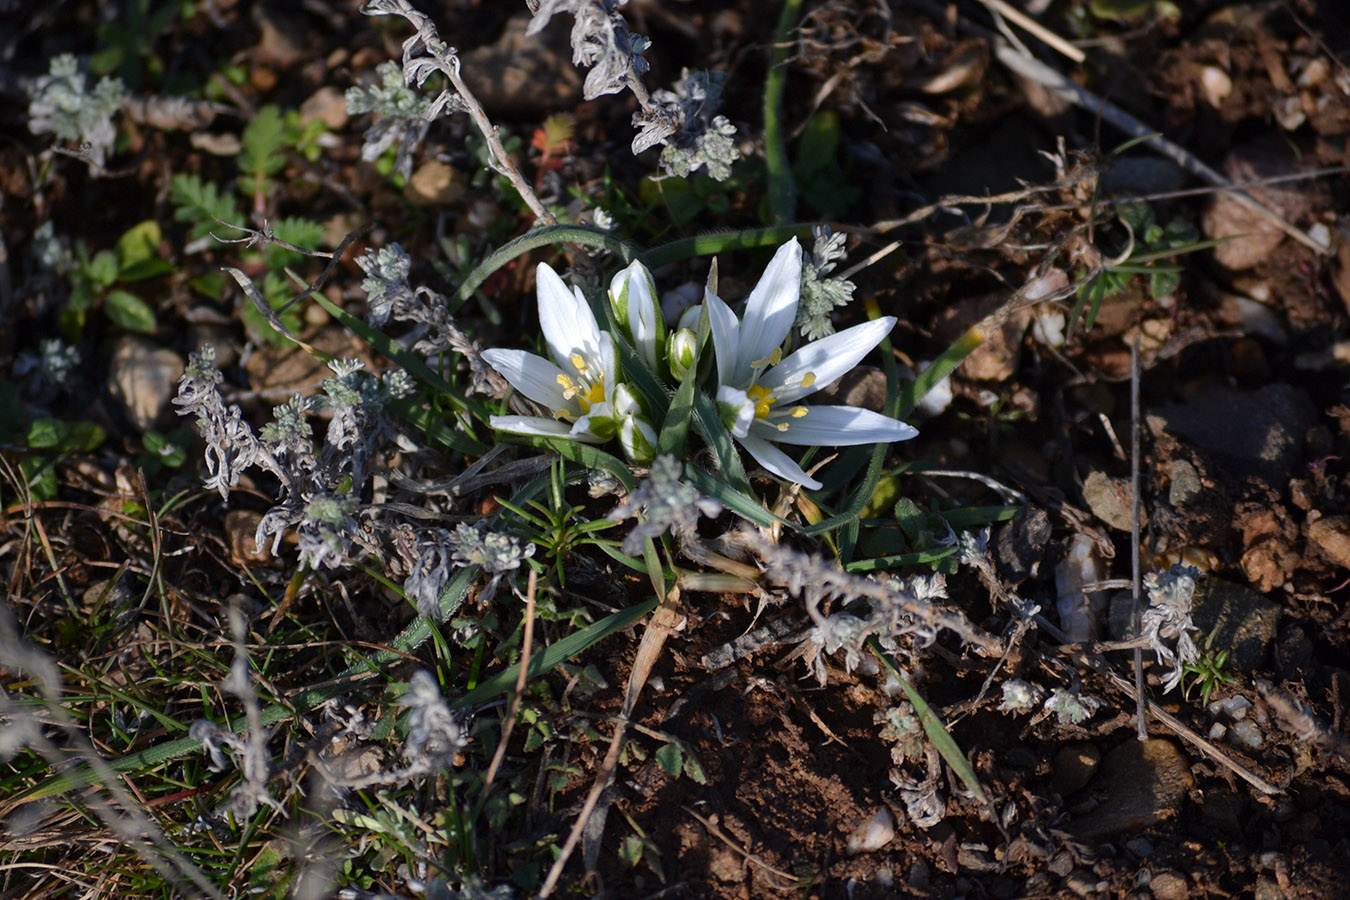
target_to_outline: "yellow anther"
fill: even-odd
[[[781,423],[776,426],[779,432],[787,432],[789,427],[788,423]]]
[[[747,395],[755,405],[755,417],[759,419],[766,418],[775,399],[770,389],[759,385],[753,385],[745,391]]]
[[[770,356],[768,361],[770,365],[777,365],[782,361],[783,356],[781,348],[776,348]]]
[[[807,407],[801,405],[793,407],[790,411],[790,415],[794,418],[801,418],[807,415]]]
[[[813,372],[808,372],[803,375],[799,385],[804,388],[812,387],[816,380],[816,376]]]
[[[585,373],[587,369],[587,365],[585,360],[580,353],[574,353],[568,358],[579,373]]]

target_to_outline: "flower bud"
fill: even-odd
[[[613,405],[615,419],[620,419],[643,414],[643,408],[641,402],[628,383],[620,383],[615,386]]]
[[[688,328],[682,328],[671,336],[668,346],[668,360],[672,377],[677,380],[682,380],[686,373],[697,363],[697,347],[698,343],[696,334]]]
[[[643,465],[650,463],[655,457],[658,437],[653,427],[644,420],[636,416],[627,416],[622,421],[619,432],[620,444],[627,459],[634,464]]]

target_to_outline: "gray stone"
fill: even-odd
[[[1144,742],[1128,739],[1108,753],[1102,764],[1102,788],[1105,798],[1101,806],[1073,822],[1068,830],[1081,839],[1095,839],[1150,826],[1173,816],[1193,782],[1186,758],[1171,741],[1154,739]]]
[[[1101,753],[1093,744],[1082,742],[1074,742],[1065,745],[1057,752],[1051,766],[1050,787],[1062,796],[1067,796],[1081,790],[1095,776],[1101,761]]]
[[[1127,532],[1131,530],[1131,487],[1128,479],[1111,477],[1098,469],[1088,473],[1084,481],[1083,490],[1084,501],[1097,519],[1113,528]]]
[[[1263,664],[1276,633],[1279,619],[1279,607],[1248,587],[1211,577],[1198,581],[1192,604],[1192,620],[1199,629],[1197,643],[1203,648],[1209,635],[1213,634],[1212,650],[1229,650],[1231,664],[1244,671],[1253,671]]]
[[[1156,900],[1185,900],[1190,896],[1189,885],[1185,876],[1180,874],[1168,871],[1163,871],[1153,875],[1148,884],[1149,889]]]
[[[137,429],[143,431],[153,427],[170,411],[170,402],[176,393],[178,380],[184,370],[185,363],[178,354],[139,335],[124,335],[115,343],[109,365],[108,390]]]
[[[1169,504],[1177,508],[1181,507],[1202,491],[1202,482],[1199,474],[1194,465],[1183,459],[1173,459],[1170,464],[1170,481],[1168,499]]]
[[[1282,487],[1301,465],[1307,430],[1318,422],[1318,412],[1304,392],[1287,384],[1273,383],[1254,391],[1244,391],[1219,383],[1212,383],[1202,389],[1187,403],[1162,407],[1150,414],[1150,428],[1160,424],[1169,432],[1192,443],[1240,475],[1255,474],[1265,478],[1277,487]]]

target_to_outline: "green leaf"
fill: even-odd
[[[122,270],[158,257],[158,246],[162,238],[162,233],[158,222],[153,219],[147,219],[131,227],[117,241],[117,250]]]
[[[457,309],[493,274],[510,262],[537,248],[554,244],[569,243],[602,248],[618,256],[625,265],[638,256],[638,251],[634,246],[601,229],[587,226],[553,225],[536,228],[510,241],[492,253],[468,274],[450,304],[452,312]]]
[[[280,152],[285,145],[284,122],[277,106],[269,104],[259,109],[241,135],[242,151],[237,159],[240,170],[247,177],[259,180],[280,170],[285,165],[285,158]],[[248,192],[254,190],[250,185]]]
[[[36,503],[55,499],[58,495],[58,486],[52,461],[38,456],[25,456],[20,461],[20,466],[32,498]]]
[[[980,803],[987,803],[987,797],[971,765],[937,716],[910,682],[907,675],[883,649],[875,636],[867,638],[867,644],[874,654],[896,677],[914,709],[927,736],[939,753]]]
[[[59,447],[71,428],[67,423],[51,418],[39,418],[30,423],[26,438],[27,446],[34,449],[53,449]]]
[[[661,768],[665,773],[673,778],[678,778],[682,771],[684,762],[682,750],[678,744],[671,742],[663,745],[655,754],[656,759]]]
[[[104,303],[105,314],[115,323],[126,330],[142,333],[150,333],[156,330],[157,324],[154,312],[144,301],[134,294],[122,289],[114,289],[107,294]]]
[[[176,207],[173,220],[192,224],[190,239],[195,240],[203,238],[214,230],[225,231],[216,220],[237,225],[242,219],[238,206],[233,196],[227,193],[222,193],[216,184],[205,181],[197,174],[179,174],[173,176],[170,183],[170,202]]]
[[[119,261],[116,253],[110,250],[104,250],[95,255],[84,268],[84,274],[97,288],[104,289],[116,282],[119,270]]]
[[[644,846],[643,840],[636,835],[628,835],[621,842],[618,855],[621,862],[628,868],[635,868],[641,862]]]
[[[306,249],[317,249],[324,235],[324,228],[320,223],[301,217],[288,217],[272,222],[273,233],[276,238]],[[303,255],[271,243],[265,251],[268,269],[279,269],[303,259]]]

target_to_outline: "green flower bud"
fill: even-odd
[[[620,444],[627,459],[634,464],[643,465],[650,463],[655,457],[658,437],[653,427],[644,420],[636,416],[627,416],[622,421],[619,431]]]
[[[675,380],[682,380],[687,372],[696,364],[698,344],[696,333],[688,328],[682,328],[674,333],[671,337],[668,344],[668,361],[672,376]]]
[[[640,400],[628,383],[619,383],[615,388],[613,406],[615,419],[622,419],[627,417],[643,415],[644,410]]]

